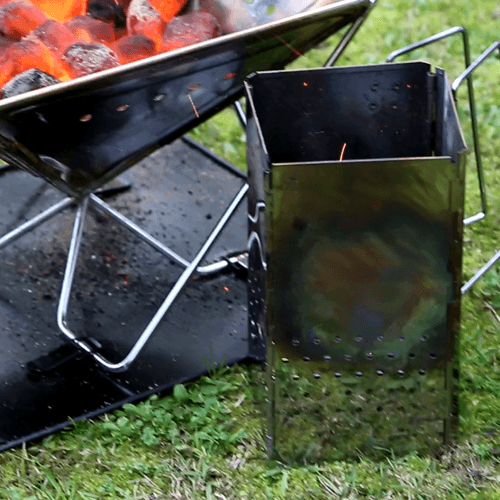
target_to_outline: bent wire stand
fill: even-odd
[[[76,193],[64,199],[27,222],[0,238],[0,250],[32,230],[54,217],[73,204],[77,204],[77,208],[57,310],[57,325],[62,334],[81,350],[92,356],[96,363],[109,372],[125,372],[137,357],[189,279],[195,272],[204,276],[215,274],[231,266],[245,268],[246,252],[233,253],[212,264],[200,266],[202,260],[220,233],[233,215],[249,189],[249,185],[245,181],[232,200],[192,261],[187,260],[146,232],[129,219],[120,214],[96,195],[95,188],[88,190],[97,181],[94,179],[76,188]],[[87,209],[89,204],[111,217],[122,226],[163,255],[182,266],[184,270],[153,317],[127,355],[120,362],[112,362],[95,350],[89,341],[79,337],[74,331],[69,328],[67,319],[71,293],[80,248]],[[10,143],[0,136],[0,144],[3,150],[0,156],[14,167],[19,167],[36,175],[42,175],[45,179],[67,192],[67,187],[51,173],[47,174],[53,164],[48,169],[38,157],[22,147],[18,142]],[[342,26],[333,24],[333,28],[321,28],[334,32],[344,26],[349,26],[327,63],[331,65],[339,58],[375,5],[377,0],[353,0],[352,5],[338,8],[345,10],[346,21]],[[114,170],[109,169],[100,178],[101,185],[104,178],[110,180],[111,174],[116,174],[131,166],[139,159],[141,154],[136,152],[135,158],[124,161]],[[235,109],[241,123],[245,127],[245,116],[240,103],[236,100]],[[156,102],[163,101],[164,94],[160,93],[152,100]],[[94,115],[88,114],[79,120],[85,122]],[[180,124],[178,128],[186,130],[191,127]],[[315,42],[309,46],[314,46],[320,38],[316,35]],[[56,169],[60,167],[59,160],[55,160]],[[184,140],[192,145],[192,141],[184,136]],[[239,177],[246,178],[245,174],[238,172]],[[350,12],[350,8],[363,10]],[[213,106],[220,103],[215,102],[208,105]],[[238,96],[233,93],[231,100]],[[167,138],[174,139],[171,133]],[[194,145],[203,151],[203,147]]]
[[[469,107],[470,113],[477,173],[480,191],[481,205],[481,211],[472,216],[467,217],[463,221],[463,225],[470,225],[486,218],[488,211],[486,190],[482,162],[473,85],[472,74],[477,68],[498,49],[500,58],[500,42],[495,42],[488,48],[471,64],[468,36],[467,30],[464,27],[458,26],[449,29],[403,48],[393,52],[387,57],[386,62],[393,62],[397,57],[456,34],[461,34],[463,41],[463,49],[465,64],[465,70],[452,82],[451,87],[453,97],[456,103],[457,97],[457,91],[462,83],[467,79]],[[464,294],[472,288],[500,259],[500,250],[461,287],[461,294]]]

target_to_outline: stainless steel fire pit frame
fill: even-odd
[[[242,265],[243,255],[229,256],[213,264],[200,267],[201,261],[246,194],[249,185],[244,183],[193,260],[189,262],[103,202],[94,191],[162,145],[171,141],[243,94],[243,80],[251,72],[258,69],[283,66],[310,48],[347,25],[351,25],[330,59],[330,64],[338,58],[375,4],[377,0],[344,0],[333,5],[199,44],[68,82],[0,101],[0,158],[49,182],[70,196],[0,239],[0,249],[56,215],[74,203],[78,204],[57,313],[58,326],[62,334],[109,372],[124,372],[137,357],[187,281],[196,272],[205,275],[216,273],[230,265]],[[67,318],[70,297],[88,203],[106,214],[161,253],[186,268],[144,331],[128,354],[119,362],[111,362],[68,327]],[[170,121],[164,117],[169,112],[176,118]]]

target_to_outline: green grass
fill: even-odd
[[[453,448],[438,456],[419,456],[415,454],[374,462],[361,455],[357,461],[292,467],[266,462],[262,433],[261,407],[253,389],[264,376],[256,367],[236,367],[221,370],[192,384],[177,387],[171,396],[155,398],[136,406],[130,405],[97,421],[76,423],[71,429],[28,447],[0,454],[0,499],[74,500],[95,499],[221,500],[240,499],[337,499],[500,500],[500,351],[498,344],[500,329],[500,272],[497,267],[465,297],[462,304],[461,363],[460,397],[461,401],[460,438]],[[379,4],[338,63],[343,65],[381,63],[391,51],[454,25],[464,25],[469,29],[472,55],[476,56],[500,37],[500,4],[498,0],[379,0]],[[500,143],[498,139],[500,128],[500,62],[492,58],[475,73],[475,87],[490,211],[487,220],[466,229],[464,248],[464,277],[468,277],[500,248]],[[192,136],[242,168],[245,164],[245,137],[232,110],[228,109],[192,132]],[[411,57],[424,59],[447,70],[452,79],[464,68],[460,53],[461,42],[457,37],[423,49]],[[471,215],[480,209],[473,155],[469,155],[468,164],[466,213]],[[318,67],[326,60],[334,45],[334,41],[324,44],[295,63],[293,67]],[[458,107],[467,143],[471,144],[465,88],[460,90]]]

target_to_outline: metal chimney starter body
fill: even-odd
[[[456,381],[458,374],[456,347],[459,333],[465,158],[466,148],[445,71],[421,62],[295,71],[258,72],[248,79],[249,251],[249,324],[251,337],[267,339],[267,448],[271,457],[287,461],[304,462],[353,458],[361,454],[372,457],[430,451],[451,440],[457,419]]]

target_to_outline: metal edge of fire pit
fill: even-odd
[[[359,15],[373,4],[373,0],[343,0],[343,1],[308,12],[301,13],[275,22],[265,24],[238,32],[225,35],[187,47],[182,48],[110,69],[41,89],[28,92],[22,95],[0,100],[0,114],[7,112],[15,113],[29,106],[37,105],[43,98],[50,99],[56,97],[64,98],[87,93],[92,90],[105,88],[107,92],[115,88],[119,79],[118,85],[127,81],[129,76],[135,77],[139,70],[145,70],[149,71],[155,66],[175,61],[187,56],[193,56],[197,59],[198,53],[206,49],[235,44],[244,43],[250,38],[256,38],[275,29],[284,32],[295,24],[308,23],[318,18],[329,17],[333,14],[344,15],[349,22],[351,16]]]

